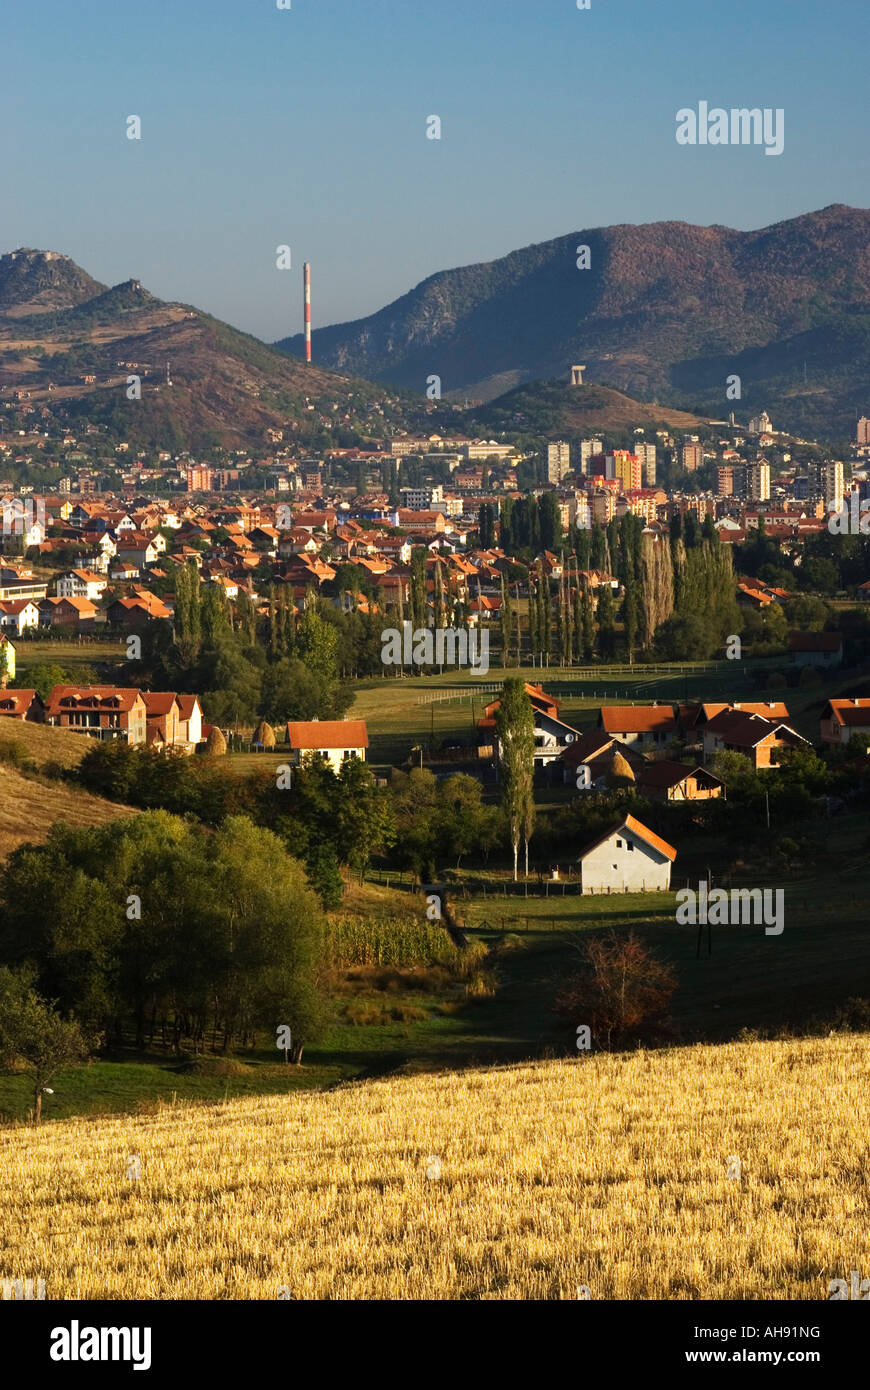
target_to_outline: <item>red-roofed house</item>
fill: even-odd
[[[56,594],[61,597],[83,597],[93,602],[99,600],[107,586],[106,576],[84,569],[65,571],[58,578],[56,586]]]
[[[39,623],[39,606],[32,600],[26,600],[21,599],[0,602],[0,628],[11,629],[20,635],[26,628],[36,628]]]
[[[163,748],[167,746],[175,746],[179,741],[179,709],[175,692],[142,692],[146,708],[146,741],[148,745]]]
[[[784,722],[764,718],[741,709],[726,709],[714,716],[703,728],[704,757],[706,762],[719,751],[737,752],[749,758],[756,770],[775,766],[773,755],[782,749],[793,748],[808,742]]]
[[[202,721],[202,711],[197,695],[178,694],[177,699],[179,711],[179,738],[182,744],[193,746],[199,743],[204,737]]]
[[[666,760],[646,764],[637,777],[637,790],[640,795],[652,800],[669,801],[699,800],[717,798],[723,795],[725,789],[722,780],[703,768]]]
[[[578,858],[581,868],[583,894],[626,892],[668,891],[670,885],[671,866],[677,854],[675,848],[629,814],[620,824],[585,848]]]
[[[315,721],[290,721],[287,725],[287,739],[290,750],[289,762],[299,766],[305,754],[311,753],[319,755],[337,772],[347,758],[355,756],[364,762],[369,742],[366,724],[364,720]]]
[[[870,735],[870,699],[854,697],[833,699],[829,700],[822,712],[820,720],[820,735],[823,742],[847,744],[853,734]]]
[[[132,744],[144,744],[146,737],[146,704],[139,689],[108,686],[77,686],[61,685],[53,688],[46,703],[46,720],[50,724],[104,739],[119,738]]]
[[[600,709],[598,727],[626,744],[649,748],[664,747],[677,736],[678,727],[673,708],[670,704],[640,706],[605,706]]]
[[[95,605],[87,598],[59,597],[44,598],[39,604],[40,621],[43,625],[75,627],[79,631],[87,631],[92,629],[95,623],[98,611]]]
[[[794,664],[800,667],[808,665],[823,667],[834,667],[842,664],[843,654],[843,641],[842,634],[838,632],[807,632],[791,631],[789,635],[789,648]]]

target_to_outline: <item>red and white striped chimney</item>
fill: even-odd
[[[304,287],[304,321],[305,343],[305,357],[307,362],[311,363],[311,297],[310,274],[310,263],[306,262],[303,267]]]

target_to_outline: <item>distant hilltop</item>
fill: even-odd
[[[490,400],[530,380],[562,377],[568,363],[586,363],[587,378],[639,398],[719,416],[727,412],[726,377],[740,376],[740,409],[753,413],[765,405],[790,429],[812,436],[851,436],[856,412],[867,413],[870,371],[870,211],[835,205],[753,232],[672,222],[592,228],[518,250],[495,261],[439,272],[378,312],[360,320],[313,330],[313,356],[318,364],[422,391],[429,376],[438,375],[445,398]],[[278,342],[280,349],[302,356],[301,334]]]

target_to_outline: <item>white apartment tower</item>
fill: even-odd
[[[547,481],[552,484],[559,485],[571,468],[570,453],[570,444],[563,441],[557,441],[547,444]]]
[[[770,465],[762,460],[748,465],[746,478],[749,500],[756,502],[762,502],[770,500]]]
[[[604,453],[604,445],[602,440],[593,438],[581,440],[580,447],[580,471],[582,475],[588,476],[588,463],[591,456]]]
[[[643,486],[648,488],[656,486],[656,445],[648,443],[639,443],[634,445],[633,452],[641,459]]]

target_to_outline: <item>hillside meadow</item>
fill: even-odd
[[[218,1106],[165,1106],[148,1115],[0,1129],[0,1277],[44,1277],[50,1299],[576,1299],[582,1285],[593,1299],[828,1299],[828,1280],[870,1267],[867,1036],[842,1037],[588,1056],[456,1074],[408,1075],[302,1095],[237,1100]]]
[[[23,776],[14,769],[0,763],[0,861],[21,845],[27,843],[39,843],[45,840],[52,825],[59,820],[70,826],[97,826],[115,818],[139,814],[133,808],[106,800],[67,783],[56,781],[46,782]]]

